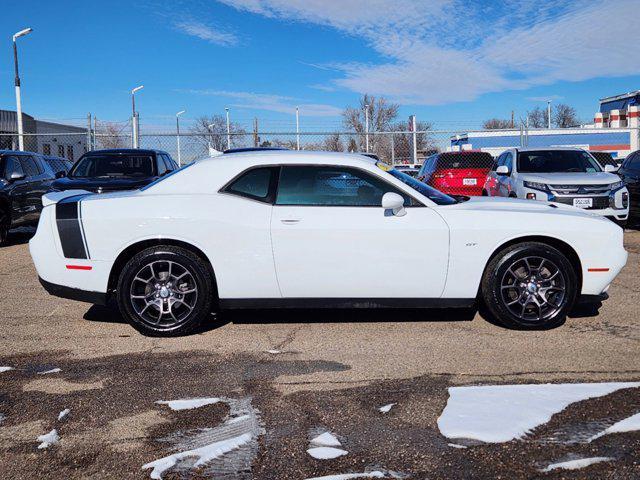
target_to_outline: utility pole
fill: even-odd
[[[131,90],[132,100],[132,148],[138,148],[139,140],[138,136],[139,134],[139,130],[138,115],[136,111],[135,100],[135,93],[140,90],[145,86],[141,85]]]
[[[411,129],[413,133],[413,165],[414,167],[417,163],[417,130],[416,132],[417,126],[416,117],[415,115],[411,115],[410,119]]]
[[[258,126],[258,119],[256,116],[254,119],[253,133],[254,147],[258,147],[259,145]]]
[[[551,100],[548,100],[547,103],[547,113],[548,129],[551,129]]]
[[[514,120],[514,112],[512,109],[511,114],[511,128],[513,129],[515,127]]]
[[[367,154],[369,151],[369,106],[367,103],[365,106],[365,150]]]
[[[92,150],[91,146],[92,144],[92,117],[91,113],[87,113],[87,131],[86,146],[87,150]]]
[[[230,123],[229,108],[225,108],[226,115],[226,119],[227,139],[227,149],[231,149],[231,142],[230,127]]]
[[[93,137],[92,150],[95,150],[97,145],[97,139],[96,135],[98,131],[97,116],[94,115],[93,118],[93,126],[94,124],[93,131]]]
[[[18,32],[13,35],[13,48],[14,56],[15,78],[16,113],[17,119],[18,141],[19,150],[24,151],[24,136],[22,116],[21,93],[21,89],[19,73],[17,46],[17,39],[32,32],[32,28],[27,28]]]
[[[299,107],[296,106],[296,110],[295,108],[296,114],[296,149],[300,151],[300,140],[299,121]]]

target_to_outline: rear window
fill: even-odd
[[[493,158],[488,152],[448,152],[437,155],[437,169],[477,168],[490,169],[493,163]]]
[[[68,176],[79,178],[88,177],[151,177],[155,175],[154,162],[152,155],[135,155],[104,154],[100,155],[88,155],[79,160]]]

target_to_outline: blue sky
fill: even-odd
[[[5,47],[0,63],[0,108],[15,110],[11,34],[30,26],[35,32],[19,40],[24,111],[37,117],[79,124],[89,111],[104,120],[126,121],[130,114],[130,89],[144,83],[145,87],[136,98],[145,130],[162,130],[173,127],[175,112],[186,108],[185,123],[200,115],[222,113],[228,105],[233,119],[248,126],[255,116],[267,130],[292,130],[295,105],[300,105],[302,129],[318,131],[339,129],[343,107],[356,104],[361,93],[379,94],[401,104],[400,119],[413,113],[443,129],[475,128],[489,117],[507,118],[514,109],[517,118],[549,98],[573,105],[584,120],[592,118],[598,98],[640,88],[640,64],[630,38],[637,38],[637,0],[594,2],[512,0],[464,2],[453,0],[237,0],[119,1],[100,2],[24,0],[5,3],[0,28]]]

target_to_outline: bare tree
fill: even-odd
[[[491,130],[494,129],[508,129],[512,128],[512,124],[511,120],[503,119],[494,118],[486,120],[483,124],[483,129]]]
[[[96,141],[100,149],[110,149],[125,148],[130,146],[130,138],[124,134],[125,131],[129,125],[128,123],[105,122],[101,121],[96,123]]]
[[[226,118],[222,115],[213,115],[211,116],[202,116],[197,118],[189,130],[193,135],[193,139],[206,147],[211,146],[214,150],[223,151],[227,149],[227,135]],[[229,129],[231,133],[231,146],[236,147],[244,144],[246,132],[238,123],[231,122]]]
[[[365,94],[359,101],[359,107],[347,107],[343,112],[343,123],[345,128],[358,134],[356,140],[359,151],[366,151],[365,141],[366,125],[365,106],[368,111],[369,123],[369,132],[374,132],[389,131],[391,125],[398,115],[399,104],[390,103],[383,97],[376,97]],[[370,135],[369,140],[370,150],[376,151],[376,144],[381,138],[375,135]]]
[[[322,147],[323,150],[328,151],[340,152],[344,151],[344,145],[338,133],[333,133],[325,138]]]
[[[547,127],[548,123],[547,109],[544,109],[539,106],[528,112],[527,118],[528,120],[528,126],[531,128],[543,128]]]
[[[398,134],[393,134],[393,156],[389,145],[389,152],[379,153],[379,157],[391,159],[392,155],[396,162],[403,161],[411,161],[413,152],[413,136],[412,132]],[[429,132],[432,128],[431,122],[418,121],[416,124],[416,137],[417,151],[421,152],[433,150],[437,147],[432,136]],[[391,126],[393,131],[407,131],[407,124],[399,122]]]
[[[556,128],[566,128],[578,125],[580,123],[577,117],[576,109],[564,103],[560,103],[554,106],[554,111],[552,117],[553,123]]]

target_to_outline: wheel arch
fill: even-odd
[[[510,239],[497,246],[488,258],[485,264],[482,274],[481,279],[483,279],[489,264],[501,251],[507,248],[520,243],[535,242],[546,244],[557,249],[567,257],[574,268],[578,281],[577,291],[579,296],[582,289],[582,263],[579,256],[573,247],[566,242],[555,237],[540,235],[529,235]],[[480,296],[481,292],[482,280],[478,288],[478,295]]]
[[[183,248],[190,251],[200,257],[209,270],[212,276],[215,294],[217,297],[218,291],[218,283],[212,263],[203,250],[187,241],[169,238],[156,238],[141,240],[129,245],[119,253],[111,268],[108,280],[107,293],[110,295],[115,292],[119,276],[126,263],[138,253],[148,248],[156,246],[174,246]]]

